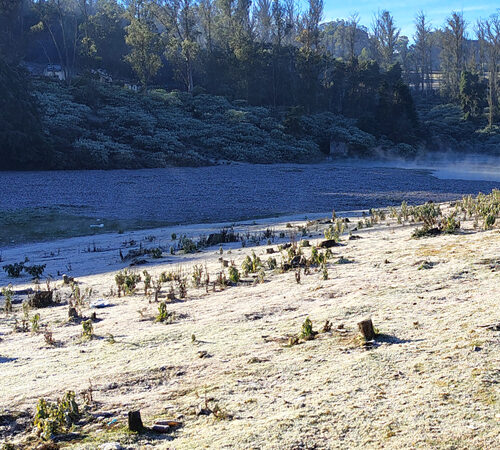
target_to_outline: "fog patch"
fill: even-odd
[[[462,154],[456,153],[451,152],[442,152],[418,156],[415,159],[409,160],[401,158],[394,158],[390,160],[383,158],[380,159],[356,160],[349,161],[353,164],[365,167],[378,167],[408,169],[417,169],[428,170],[435,177],[441,179],[450,179],[476,181],[496,181],[500,182],[500,156],[496,156],[479,154]]]

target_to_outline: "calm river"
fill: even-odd
[[[2,191],[0,199],[0,214],[16,212],[49,211],[66,216],[106,220],[125,220],[131,223],[182,224],[209,222],[226,222],[283,215],[303,215],[328,212],[333,208],[337,211],[349,211],[400,204],[404,200],[411,204],[429,200],[444,201],[457,198],[464,194],[490,191],[500,186],[500,179],[490,175],[484,177],[453,172],[444,167],[437,171],[420,168],[410,169],[391,167],[387,164],[366,163],[331,162],[314,165],[254,165],[238,164],[196,168],[176,168],[133,170],[91,171],[5,172],[0,172]]]

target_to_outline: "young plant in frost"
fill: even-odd
[[[73,302],[69,302],[71,303],[77,308],[81,308],[84,304],[86,297],[86,295],[90,295],[91,293],[88,288],[87,288],[82,295],[79,285],[77,283],[73,282],[71,285]]]
[[[260,258],[256,255],[254,251],[252,251],[252,255],[251,257],[247,255],[244,260],[242,264],[242,269],[244,276],[246,276],[250,273],[256,273],[261,268],[262,264]]]
[[[322,276],[323,280],[328,280],[328,271],[325,263],[324,265],[323,263],[322,268]]]
[[[75,399],[75,393],[72,391],[67,391],[62,398],[53,403],[42,398],[37,402],[34,418],[34,425],[42,439],[49,440],[53,438],[58,434],[65,433],[79,420],[81,415]]]
[[[344,226],[342,221],[338,219],[337,219],[334,225],[329,225],[324,231],[324,235],[325,239],[330,240],[334,240],[332,241],[338,242],[341,234],[342,234]]]
[[[145,294],[147,297],[152,282],[152,278],[148,271],[146,270],[143,271],[144,281],[144,288]]]
[[[121,297],[122,290],[123,288],[125,276],[120,270],[115,276],[115,282],[117,287],[118,297]]]
[[[194,253],[197,251],[197,246],[195,242],[191,239],[187,238],[186,236],[182,236],[179,240],[179,244],[181,249],[182,249],[185,254]]]
[[[277,267],[277,262],[276,258],[272,257],[269,257],[267,261],[267,265],[268,269],[273,270],[275,270]]]
[[[182,300],[183,299],[187,297],[187,280],[184,278],[179,278],[175,281],[177,281],[177,284],[179,292],[179,296]]]
[[[438,205],[429,202],[425,204],[415,207],[413,214],[415,220],[423,222],[423,229],[427,231],[436,226],[438,218],[441,214],[441,211]]]
[[[121,293],[126,295],[130,295],[134,293],[137,285],[141,280],[141,275],[131,272],[127,269],[123,271],[118,272],[115,276],[115,282],[117,286],[118,290],[118,296],[120,297]]]
[[[409,216],[410,214],[407,202],[405,201],[404,200],[401,204],[400,212],[403,223],[408,222]]]
[[[175,277],[173,273],[171,272],[162,272],[160,275],[159,280],[163,283],[169,282],[173,281]]]
[[[460,229],[460,221],[457,220],[455,214],[452,214],[452,215],[445,217],[443,217],[442,221],[441,219],[440,228],[444,233],[449,233],[447,234],[453,233]]]
[[[229,271],[229,279],[233,284],[237,284],[240,280],[240,274],[236,266],[232,265],[229,268],[228,273]]]
[[[221,288],[219,289],[223,290],[227,287],[228,283],[226,276],[224,271],[222,271],[217,274],[216,284]]]
[[[88,319],[90,320],[83,321],[82,324],[82,338],[86,340],[91,340],[93,337],[93,327],[92,320]]]
[[[201,281],[203,273],[203,267],[200,265],[195,265],[193,268],[192,278],[193,282],[193,286],[198,289],[201,285]]]
[[[265,272],[264,268],[261,268],[258,273],[258,282],[262,284],[265,280]]]
[[[163,301],[159,303],[158,309],[158,313],[155,320],[156,322],[165,323],[171,323],[174,319],[175,315],[174,313],[167,310],[167,306],[166,302]]]
[[[297,284],[300,284],[301,282],[301,271],[299,267],[295,272],[295,279]]]
[[[312,321],[307,317],[304,322],[302,326],[302,329],[299,337],[304,340],[313,340],[315,336],[318,333],[313,330]]]
[[[160,259],[162,256],[162,251],[161,249],[157,247],[158,248],[153,248],[149,250],[149,252],[150,256],[154,259]]]
[[[48,330],[47,330],[42,334],[44,335],[44,339],[47,345],[51,346],[55,346],[56,343],[53,337],[53,335],[52,331]]]
[[[154,301],[157,302],[158,300],[159,295],[161,291],[162,285],[162,278],[161,276],[157,278],[159,279],[154,280],[153,283],[154,297]]]
[[[24,301],[22,304],[23,317],[20,326],[16,318],[15,323],[14,331],[27,332],[29,329],[30,318],[29,315],[29,305],[28,301]]]
[[[13,295],[12,284],[8,284],[7,288],[2,288],[2,293],[5,298],[4,305],[4,310],[6,314],[8,314],[12,312],[12,299]]]
[[[495,223],[496,221],[496,217],[492,214],[487,214],[484,220],[484,229],[487,230],[491,229]]]
[[[39,331],[40,327],[40,315],[41,314],[37,313],[30,319],[31,325],[31,329],[32,333],[36,333]]]

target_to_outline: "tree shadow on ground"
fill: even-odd
[[[365,347],[372,348],[380,346],[382,344],[387,344],[391,345],[396,344],[405,344],[410,343],[421,342],[425,339],[402,339],[397,337],[393,335],[381,333],[377,334],[375,340],[366,342]]]

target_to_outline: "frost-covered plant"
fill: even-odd
[[[153,248],[149,250],[149,252],[150,256],[154,259],[160,259],[162,256],[162,251],[161,249],[157,247],[158,248]]]
[[[39,331],[40,327],[40,315],[41,314],[37,313],[33,315],[34,316],[30,319],[31,325],[31,329],[32,333],[36,333]]]
[[[460,221],[458,221],[454,213],[452,215],[445,217],[442,218],[440,225],[440,229],[445,233],[453,233],[460,229]]]
[[[312,321],[307,317],[304,322],[302,326],[302,329],[300,334],[299,337],[304,340],[313,340],[315,336],[318,333],[313,330],[313,328]]]
[[[407,202],[405,201],[404,200],[401,204],[400,212],[403,220],[403,223],[408,222],[410,213]]]
[[[217,274],[216,283],[223,291],[226,288],[228,284],[225,272],[223,271],[222,271]]]
[[[92,320],[88,320],[82,321],[82,338],[86,340],[91,340],[93,337],[93,325]]]
[[[147,297],[152,282],[152,278],[148,271],[146,270],[143,271],[144,281],[144,288],[145,294]]]
[[[182,300],[183,299],[187,297],[187,280],[184,278],[180,277],[176,280],[179,292],[179,296]]]
[[[203,273],[203,267],[200,265],[194,265],[192,274],[193,284],[194,288],[199,288],[201,285],[201,281]]]
[[[123,272],[119,271],[115,276],[115,282],[117,286],[118,290],[118,296],[120,297],[121,293],[124,293],[126,295],[130,295],[134,293],[137,285],[141,280],[141,275],[131,272],[127,269],[124,269]]]
[[[79,420],[80,416],[79,408],[75,398],[75,393],[72,391],[67,391],[62,398],[53,403],[42,398],[37,402],[34,418],[34,425],[44,440],[50,440],[58,434],[65,432],[74,424]]]
[[[156,322],[165,323],[170,323],[174,320],[175,316],[175,314],[174,313],[167,310],[167,306],[166,302],[163,301],[159,303],[158,309],[158,313],[155,320]]]
[[[267,265],[268,269],[273,270],[275,270],[277,267],[277,262],[276,258],[272,257],[269,257],[267,261]]]
[[[197,246],[195,242],[191,239],[187,238],[186,236],[182,236],[179,240],[180,250],[181,248],[183,252],[187,254],[190,253],[195,253],[197,250]]]
[[[240,280],[240,274],[236,266],[232,265],[231,265],[228,270],[229,274],[229,279],[232,283],[237,284]]]
[[[423,205],[418,206],[414,207],[413,211],[413,215],[416,221],[423,222],[423,226],[424,230],[428,230],[436,226],[438,218],[441,214],[439,206],[433,203],[428,202]]]
[[[13,295],[12,284],[9,284],[6,288],[2,288],[2,294],[5,298],[4,303],[4,310],[6,314],[8,314],[12,312],[12,299]]]
[[[256,255],[254,251],[252,251],[252,255],[251,257],[247,255],[244,260],[242,264],[242,269],[244,276],[246,276],[250,273],[256,273],[262,267],[262,263],[259,257],[257,256]]]

